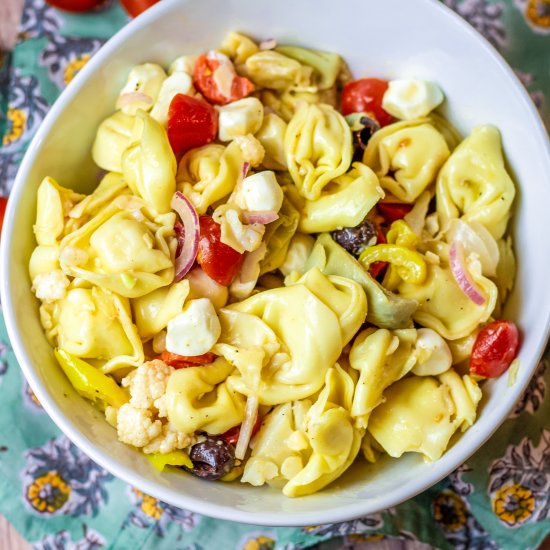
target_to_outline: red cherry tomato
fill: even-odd
[[[394,118],[382,108],[382,102],[383,96],[388,87],[388,81],[375,78],[365,78],[350,82],[344,87],[342,95],[342,113],[345,115],[356,112],[363,112],[373,115],[381,127],[385,126],[394,121]]]
[[[164,363],[177,369],[197,366],[201,366],[210,364],[215,360],[217,356],[210,352],[196,356],[183,356],[166,351],[164,351],[159,357]]]
[[[380,215],[383,216],[386,222],[391,224],[395,221],[402,219],[411,211],[413,206],[409,204],[395,203],[378,203],[377,208]]]
[[[213,220],[211,216],[204,215],[200,217],[200,234],[197,261],[202,268],[210,278],[222,285],[228,286],[238,272],[244,258],[244,254],[239,253],[229,246],[221,242],[221,230],[220,225]]]
[[[4,218],[4,216],[7,204],[7,198],[5,197],[0,197],[0,234],[1,234]]]
[[[479,333],[475,341],[470,358],[470,371],[475,374],[489,378],[497,377],[507,370],[514,358],[516,357],[519,345],[519,336],[517,327],[511,321],[503,320],[498,320],[492,322],[483,328]]]
[[[106,3],[106,0],[46,0],[46,2],[55,7],[62,10],[70,12],[83,12],[91,10],[97,8]]]
[[[236,445],[240,434],[241,424],[232,428],[220,436],[222,439],[234,446]],[[262,418],[258,415],[252,430],[252,438],[259,430],[262,422]]]
[[[206,54],[202,54],[196,62],[193,74],[193,81],[196,88],[212,103],[222,105],[241,99],[247,96],[255,89],[253,83],[245,77],[235,76],[231,86],[231,96],[228,97],[222,94],[214,78],[214,72],[220,65],[220,61],[216,59],[208,57]]]
[[[369,267],[369,272],[372,277],[379,280],[383,279],[388,262],[380,261],[372,263]],[[387,242],[385,235],[381,227],[378,223],[374,222],[376,228],[377,234],[377,239],[376,244],[383,244]]]
[[[206,145],[216,138],[218,126],[218,116],[216,110],[205,100],[178,93],[171,101],[168,112],[167,133],[172,148],[176,156],[180,155],[193,148]]]
[[[151,6],[157,3],[160,0],[120,0],[121,4],[129,15],[132,17],[136,17],[147,9]]]

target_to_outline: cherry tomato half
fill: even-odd
[[[0,197],[0,234],[1,234],[4,218],[6,208],[7,204],[7,198],[5,197]]]
[[[388,262],[380,261],[372,263],[369,267],[369,274],[374,278],[380,281],[383,279]],[[379,223],[374,222],[377,234],[377,239],[376,244],[383,244],[387,242],[386,236]]]
[[[207,275],[212,279],[222,285],[228,286],[238,272],[244,258],[244,254],[239,253],[229,246],[221,242],[221,228],[219,224],[215,222],[211,216],[204,215],[199,218],[200,224],[200,234],[197,258],[197,261]]]
[[[489,378],[497,377],[507,370],[514,358],[516,357],[519,345],[519,335],[517,327],[511,321],[503,320],[497,320],[490,323],[480,331],[475,341],[470,358],[470,371],[475,374]]]
[[[176,156],[180,155],[193,148],[206,145],[216,138],[218,127],[218,115],[214,107],[205,100],[178,93],[171,101],[168,113],[167,132],[170,144]]]
[[[157,3],[160,0],[120,0],[121,4],[129,15],[132,17],[136,17],[139,15],[151,6]]]
[[[383,216],[386,222],[391,224],[395,221],[402,219],[412,210],[412,205],[408,204],[396,203],[378,203],[377,208],[380,215]]]
[[[234,446],[236,445],[240,435],[241,425],[239,425],[232,428],[220,436],[224,440]],[[252,431],[252,437],[259,431],[262,422],[262,418],[258,415],[254,424]]]
[[[70,12],[82,12],[89,11],[93,9],[97,8],[106,3],[106,0],[47,0],[45,1],[54,7],[62,10]]]
[[[177,369],[211,364],[217,357],[214,353],[209,352],[198,356],[183,356],[166,351],[164,351],[160,356],[160,358],[164,363]]]
[[[382,101],[384,94],[388,87],[388,81],[375,78],[365,78],[349,82],[344,88],[342,94],[342,112],[344,116],[356,112],[364,112],[373,115],[381,127],[385,126],[393,122],[394,118],[382,108]]]
[[[230,98],[221,93],[214,78],[214,72],[220,65],[220,61],[209,57],[203,53],[197,60],[194,68],[193,77],[193,81],[196,88],[211,102],[215,104],[222,105],[241,99],[247,96],[255,89],[253,83],[245,77],[235,76],[232,81]]]

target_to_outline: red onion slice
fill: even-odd
[[[242,172],[241,170],[242,179],[244,179],[247,175],[250,168],[250,163],[248,162],[244,162],[242,166]]]
[[[148,105],[153,105],[153,98],[145,93],[139,92],[128,92],[120,95],[117,101],[117,108],[122,108],[132,103],[137,102],[142,102]]]
[[[259,403],[258,397],[254,396],[248,396],[245,411],[245,416],[241,426],[238,440],[235,449],[235,457],[240,460],[243,460],[246,454],[258,413]]]
[[[466,296],[477,305],[482,305],[486,302],[485,298],[477,287],[475,283],[471,278],[468,272],[465,264],[463,247],[461,243],[457,241],[453,241],[450,247],[450,265],[452,273],[459,287]]]
[[[270,223],[278,219],[279,217],[278,213],[274,211],[243,211],[241,216],[244,223],[248,224],[252,224],[256,223],[265,225]]]
[[[180,228],[177,228],[178,224],[177,222],[174,227],[178,241],[178,250],[179,248],[181,239],[181,249],[176,256],[175,263],[175,273],[174,282],[180,281],[189,271],[193,265],[198,251],[200,232],[199,217],[195,209],[188,199],[180,192],[176,191],[171,202],[171,208],[178,213],[181,220]]]

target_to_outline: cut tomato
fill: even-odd
[[[488,378],[492,378],[497,377],[507,370],[515,357],[516,357],[519,345],[519,335],[518,330],[513,322],[505,320],[497,320],[490,323],[480,331],[475,341],[470,358],[470,371],[474,374]]]
[[[224,61],[227,66],[224,78],[226,78],[233,73],[229,96],[225,95],[219,87],[214,74],[217,69],[221,66],[222,62],[217,58],[202,54],[198,59],[195,65],[193,75],[193,81],[195,86],[201,93],[205,97],[212,103],[219,105],[223,105],[243,98],[249,95],[255,88],[252,82],[244,77],[238,76],[235,72],[231,62],[228,58],[224,59],[223,54],[218,54]]]
[[[164,363],[177,369],[190,367],[207,365],[213,363],[217,356],[213,353],[209,352],[198,356],[182,356],[165,350],[160,356],[160,358]]]
[[[167,131],[170,144],[175,155],[178,156],[193,148],[200,147],[209,143],[216,138],[218,126],[218,116],[216,110],[205,100],[178,93],[170,103],[168,114]]]
[[[106,4],[107,0],[46,0],[46,2],[52,6],[65,11],[72,12],[83,12],[92,10],[100,7],[105,4]]]
[[[222,433],[221,438],[232,445],[236,445],[239,438],[241,429],[241,424],[232,428],[223,434]],[[254,424],[252,431],[252,437],[259,431],[262,422],[262,418],[258,415]]]
[[[239,253],[229,246],[221,242],[221,226],[215,222],[211,216],[204,215],[200,217],[200,234],[197,261],[207,275],[212,279],[222,285],[229,286],[241,267],[244,258],[244,254]]]
[[[385,221],[390,224],[396,221],[404,218],[412,209],[413,205],[409,204],[399,203],[378,203],[377,208],[380,215],[384,217]]]
[[[347,83],[342,92],[342,114],[347,115],[353,113],[366,113],[373,116],[381,127],[385,126],[393,122],[394,118],[382,108],[382,103],[383,97],[388,87],[388,81],[375,78],[364,78]]]
[[[5,197],[0,197],[0,234],[1,234],[4,218],[6,208],[8,199]]]
[[[128,14],[132,17],[136,17],[150,7],[158,2],[160,0],[120,0],[122,5]]]

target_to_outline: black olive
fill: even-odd
[[[366,219],[359,225],[351,228],[345,228],[332,232],[333,239],[341,246],[350,253],[356,257],[367,247],[372,240],[376,238],[377,233],[374,225],[370,220]]]
[[[192,446],[189,456],[193,464],[193,468],[188,470],[194,475],[201,478],[209,480],[216,480],[221,478],[228,474],[233,468],[235,464],[235,456],[233,446],[220,438],[209,436],[205,440]]]
[[[377,121],[367,116],[363,116],[360,120],[360,124],[364,127],[355,134],[357,144],[361,149],[365,149],[368,142],[372,136],[380,127]]]

